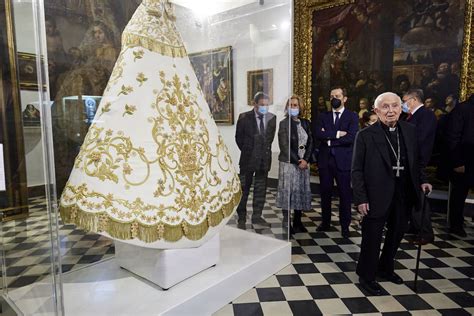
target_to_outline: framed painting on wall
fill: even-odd
[[[22,52],[17,53],[18,62],[19,80],[20,90],[38,90],[37,75],[36,59],[36,55],[34,54]]]
[[[222,125],[232,125],[234,118],[232,71],[232,48],[230,46],[189,54],[189,58],[201,87],[201,89],[208,104],[213,117],[216,123]]]
[[[253,98],[257,92],[263,92],[269,96],[269,104],[273,104],[273,69],[263,69],[259,70],[247,71],[247,99],[248,105],[253,105]]]
[[[347,105],[351,110],[358,111],[361,99],[367,99],[370,105],[378,94],[385,91],[392,91],[401,95],[410,88],[421,88],[427,98],[432,98],[436,107],[444,108],[450,96],[464,100],[466,96],[474,91],[474,68],[472,64],[473,47],[472,38],[473,0],[447,0],[433,1],[391,0],[387,1],[347,0],[332,1],[321,0],[317,1],[295,2],[295,30],[294,43],[295,51],[294,86],[295,92],[314,105],[312,112],[306,115],[317,115],[317,104],[327,102],[330,86],[341,85],[347,89],[349,100]]]

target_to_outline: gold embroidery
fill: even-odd
[[[166,56],[177,57],[185,57],[187,54],[180,36],[176,29],[175,22],[175,18],[172,5],[162,1],[156,2],[150,1],[146,1],[139,7],[132,18],[135,23],[127,25],[122,36],[122,43],[123,47],[135,47],[139,46]],[[141,35],[146,33],[147,36]]]
[[[139,83],[139,86],[142,86],[144,82],[148,80],[148,79],[143,72],[141,72],[137,75],[136,79]]]
[[[84,229],[97,232],[106,232],[112,237],[124,240],[135,238],[148,243],[160,240],[164,240],[170,242],[174,242],[179,240],[183,237],[193,240],[199,240],[205,235],[210,227],[214,227],[220,224],[223,219],[229,217],[234,209],[239,203],[241,196],[240,190],[230,195],[229,201],[214,212],[208,212],[206,221],[196,224],[192,224],[185,222],[174,224],[168,224],[161,221],[156,224],[147,224],[140,220],[148,218],[144,214],[137,219],[130,222],[119,221],[109,215],[106,211],[102,211],[103,207],[114,208],[113,205],[129,207],[135,203],[116,198],[110,194],[106,196],[95,192],[89,192],[84,185],[76,187],[68,185],[65,190],[68,194],[63,194],[62,201],[60,205],[60,214],[63,222],[75,224]],[[93,212],[86,211],[80,206],[76,204],[72,205],[67,205],[63,204],[75,199],[80,200],[84,200],[88,197],[101,198],[103,202],[95,205],[101,211]],[[141,204],[142,209],[136,211],[139,213],[152,209],[158,210],[161,206],[154,206]],[[69,193],[73,193],[73,197],[68,196]]]
[[[131,115],[133,115],[136,110],[136,106],[132,105],[130,105],[126,104],[125,106],[125,110],[122,116],[125,116],[126,114]]]

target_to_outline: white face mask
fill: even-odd
[[[409,111],[409,108],[407,104],[407,102],[403,102],[405,103],[402,103],[401,107],[403,112],[406,113],[410,112]]]
[[[297,108],[290,108],[289,110],[289,114],[293,117],[297,117],[299,114],[299,109]]]

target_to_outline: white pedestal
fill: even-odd
[[[220,252],[220,236],[217,234],[208,241],[199,247],[184,249],[168,249],[162,250],[158,249],[146,248],[115,240],[115,258],[117,262],[121,267],[150,281],[164,289],[168,289],[180,282],[218,263]]]
[[[64,293],[65,316],[80,316],[99,315],[103,316],[156,315],[210,315],[242,294],[291,263],[291,243],[226,226],[220,231],[221,255],[220,262],[214,267],[197,274],[165,291],[153,284],[121,268],[114,258],[79,270],[66,273],[62,276]],[[51,289],[51,280],[44,280],[37,283],[11,291],[9,295],[25,315],[54,315],[50,297],[44,296],[44,292]]]

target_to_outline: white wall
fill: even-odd
[[[227,46],[232,46],[233,54],[233,80],[234,116],[236,122],[240,113],[247,111],[251,109],[247,104],[247,71],[260,69],[273,68],[273,104],[270,108],[271,112],[277,114],[277,123],[283,118],[284,103],[292,91],[292,58],[291,54],[292,46],[291,38],[292,18],[291,1],[281,0],[267,1],[262,6],[258,2],[248,5],[210,17],[199,18],[189,9],[177,6],[176,11],[178,27],[188,52],[192,53]],[[240,151],[235,143],[235,123],[231,126],[218,126],[230,152],[233,162],[237,166],[240,155]],[[272,148],[273,156],[272,169],[269,177],[278,178],[278,163],[277,158],[279,151],[277,137],[275,137]]]

